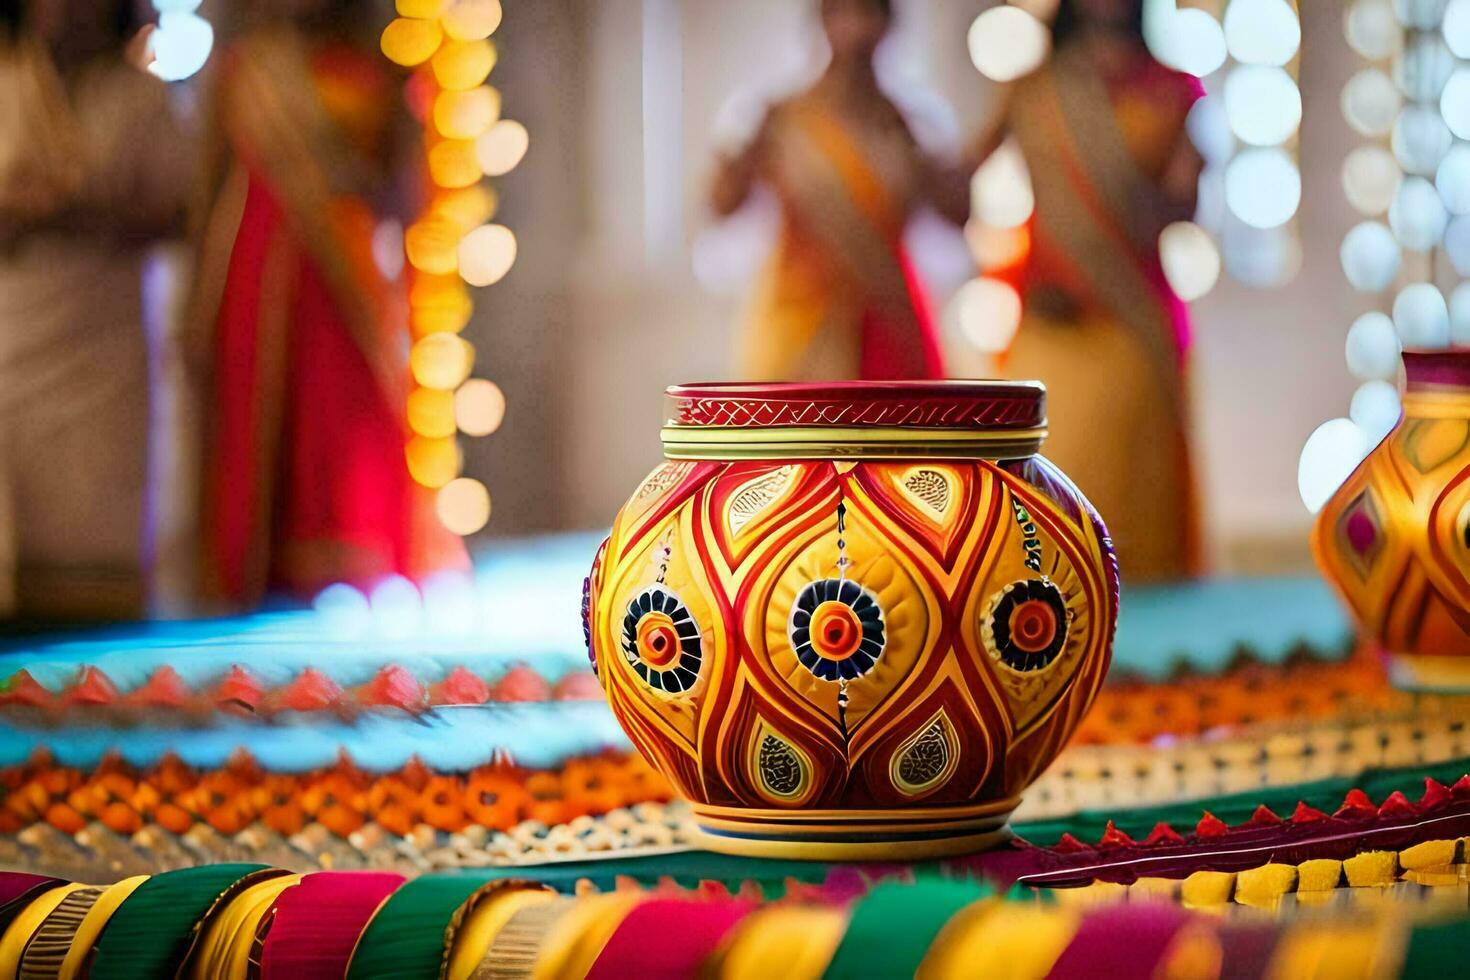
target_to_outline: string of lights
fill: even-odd
[[[489,521],[491,497],[483,482],[462,474],[463,458],[458,436],[488,436],[500,426],[506,403],[500,388],[488,379],[471,377],[475,350],[461,335],[474,310],[469,288],[493,285],[506,275],[515,261],[518,243],[511,229],[491,221],[498,205],[495,191],[484,179],[508,174],[526,154],[530,139],[523,124],[501,117],[501,93],[485,82],[498,60],[492,36],[502,20],[499,0],[396,0],[397,17],[382,31],[381,50],[394,63],[414,70],[408,85],[409,103],[424,125],[425,170],[430,190],[425,209],[404,233],[412,343],[409,360],[414,387],[408,398],[408,423],[412,434],[405,450],[412,479],[436,491],[436,514],[445,527],[459,535],[474,534]]]

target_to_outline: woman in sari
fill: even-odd
[[[336,580],[365,586],[384,574],[419,575],[466,562],[461,544],[434,521],[429,493],[411,480],[406,463],[406,299],[374,264],[371,245],[377,219],[370,202],[388,188],[390,125],[399,90],[377,56],[353,43],[352,26],[363,22],[359,3],[306,0],[274,5],[276,27],[246,32],[220,56],[212,101],[215,129],[197,275],[198,323],[213,326],[201,516],[206,594],[233,605],[248,605],[275,591],[305,596]]]
[[[990,146],[1008,133],[1019,143],[1027,162],[1035,198],[1031,258],[1023,280],[1024,320],[1006,360],[1006,373],[1016,378],[1039,378],[1047,384],[1050,430],[1045,453],[1073,478],[1105,517],[1118,549],[1123,575],[1133,581],[1184,577],[1198,569],[1197,515],[1187,434],[1188,313],[1163,276],[1157,240],[1165,225],[1192,216],[1200,162],[1184,130],[1185,117],[1201,91],[1198,80],[1159,65],[1143,44],[1140,0],[1061,0],[1054,27],[1052,57],[1044,67],[1016,84]]]
[[[144,324],[143,271],[151,249],[161,239],[182,230],[192,149],[170,109],[164,84],[138,68],[146,35],[136,35],[132,0],[14,0],[0,5],[0,615],[50,619],[129,617],[144,612],[147,572],[144,511],[149,429],[149,366]]]
[[[958,224],[968,215],[968,184],[960,170],[940,166],[921,152],[900,113],[878,86],[873,64],[874,51],[892,24],[888,0],[821,0],[821,21],[831,48],[831,62],[813,88],[773,107],[747,150],[721,164],[713,194],[714,210],[723,217],[742,205],[759,179],[773,186],[784,214],[780,236],[757,289],[737,357],[744,377],[769,380],[859,378],[872,379],[937,378],[943,376],[939,339],[922,289],[900,240],[910,214],[926,202]]]

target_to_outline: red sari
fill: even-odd
[[[201,321],[214,327],[201,513],[205,588],[214,597],[236,605],[254,603],[270,591],[307,595],[336,580],[364,586],[389,572],[414,576],[466,561],[461,543],[434,522],[428,492],[411,481],[405,460],[406,310],[402,296],[377,271],[370,252],[375,217],[361,196],[395,93],[374,59],[340,47],[311,49],[300,37],[276,36],[244,40],[223,58],[215,107],[222,138],[198,274]]]

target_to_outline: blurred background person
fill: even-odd
[[[1187,433],[1189,313],[1163,277],[1158,235],[1169,223],[1192,217],[1201,162],[1185,131],[1185,116],[1202,91],[1197,79],[1162,66],[1144,46],[1141,0],[1060,0],[1054,22],[1052,55],[1043,67],[1015,84],[995,127],[981,138],[977,156],[982,158],[1008,135],[1016,139],[1025,157],[1035,197],[1032,252],[1022,283],[1024,318],[1005,362],[1005,373],[1014,378],[1039,378],[1047,384],[1050,432],[1044,452],[1076,481],[1105,517],[1119,550],[1123,575],[1131,581],[1181,577],[1198,570],[1198,515]]]
[[[957,225],[969,214],[967,175],[928,156],[920,149],[902,115],[878,84],[873,55],[893,24],[889,0],[821,0],[819,17],[831,50],[831,62],[812,88],[771,108],[754,139],[742,153],[722,161],[712,191],[713,210],[725,217],[743,204],[759,180],[774,187],[783,215],[777,244],[759,280],[739,342],[737,373],[751,379],[942,378],[940,342],[927,298],[901,243],[904,227],[915,209],[926,202]]]
[[[139,62],[146,35],[139,33],[132,0],[12,0],[0,5],[0,349],[0,614],[48,618],[120,617],[142,613],[145,593],[144,503],[148,445],[149,374],[143,322],[142,270],[150,248],[160,237],[180,231],[193,155],[170,110],[164,85],[128,61]]]
[[[201,514],[206,597],[241,607],[277,591],[306,596],[337,580],[364,586],[391,572],[410,576],[467,563],[461,542],[437,524],[428,492],[411,481],[406,462],[406,298],[374,262],[372,244],[379,213],[391,192],[394,120],[402,105],[400,86],[376,48],[377,6],[348,0],[274,0],[249,6],[241,34],[216,56],[194,318],[211,333]]]

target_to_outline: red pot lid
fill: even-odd
[[[1045,427],[1045,387],[1038,381],[867,381],[773,383],[701,382],[668,387],[669,426],[764,429],[777,428],[870,428],[1019,430]]]

